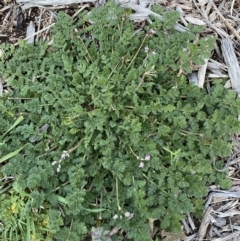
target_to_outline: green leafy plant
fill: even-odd
[[[11,225],[21,219],[21,231],[35,240],[83,240],[90,237],[91,227],[99,228],[102,237],[109,238],[104,232],[114,227],[127,235],[131,240],[152,240],[148,220],[155,220],[154,225],[160,228],[175,231],[180,231],[180,220],[189,212],[201,215],[203,199],[207,194],[207,185],[213,183],[227,189],[230,185],[225,172],[219,172],[214,168],[213,163],[220,169],[223,165],[222,160],[230,155],[232,146],[231,135],[239,131],[240,125],[236,117],[239,113],[240,103],[234,92],[225,90],[221,85],[211,85],[210,93],[186,82],[185,74],[191,72],[193,65],[203,63],[204,58],[209,57],[214,45],[215,38],[195,39],[199,30],[191,28],[186,33],[179,33],[173,29],[176,22],[176,12],[164,13],[164,23],[151,16],[152,24],[138,30],[128,18],[129,12],[111,3],[103,7],[93,10],[90,15],[82,13],[76,22],[61,11],[58,15],[58,20],[52,30],[53,46],[40,42],[30,46],[21,41],[18,48],[8,45],[1,45],[4,52],[1,58],[0,71],[7,82],[7,90],[0,100],[1,134],[1,176],[7,181],[2,185],[6,190],[1,202],[0,218],[3,237],[19,234],[20,225]],[[121,235],[115,234],[111,240],[122,240]],[[14,128],[10,128],[18,119],[22,119]],[[16,214],[13,205],[17,205],[19,210]],[[154,11],[163,11],[156,7]],[[11,240],[22,240],[20,237]]]

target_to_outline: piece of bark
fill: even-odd
[[[198,86],[199,81],[198,74],[197,72],[192,72],[192,73],[188,75],[188,79],[190,83],[193,83]]]
[[[198,82],[198,86],[199,88],[203,88],[203,87],[205,80],[206,71],[208,62],[208,59],[206,59],[204,60],[205,64],[200,67],[198,71],[198,77],[199,81]]]
[[[202,26],[200,25],[205,25],[207,24],[203,21],[199,19],[189,16],[185,17],[185,18],[189,23],[193,23],[191,24]]]
[[[231,234],[224,237],[216,238],[212,239],[212,241],[228,241],[234,238],[238,238],[237,237],[239,238],[240,234],[240,231],[232,233]]]
[[[17,3],[22,4],[24,4],[20,7],[24,10],[33,7],[53,6],[66,5],[76,4],[90,2],[95,2],[98,0],[16,0]]]
[[[213,75],[215,75],[213,74],[217,75],[215,77],[220,77],[218,78],[224,77],[228,77],[228,75],[224,74],[222,71],[221,67],[215,62],[208,62],[207,67],[207,69],[211,71]],[[211,77],[210,75],[212,74],[209,74],[210,78]],[[215,76],[211,76],[213,77]]]
[[[196,227],[194,223],[190,214],[188,213],[187,215],[188,221],[190,225],[192,230],[196,230]]]
[[[135,22],[140,22],[145,20],[148,19],[148,14],[140,13],[141,14],[138,13],[134,13],[136,14],[131,14],[129,18],[131,20]]]
[[[222,42],[222,50],[224,59],[226,64],[228,68],[228,72],[231,82],[232,87],[237,93],[239,98],[240,96],[240,69],[237,58],[235,54],[234,48],[231,40],[229,39],[223,39]]]
[[[27,37],[27,43],[30,44],[34,43],[35,26],[34,25],[33,21],[30,21],[29,26],[27,28],[27,34],[26,39]]]
[[[181,220],[182,223],[184,227],[184,230],[187,235],[191,233],[191,230],[187,222],[185,221],[187,220],[182,219],[184,220]]]
[[[187,241],[196,241],[196,235],[198,234],[195,233],[187,237]]]
[[[162,21],[163,21],[163,17],[160,15],[154,12],[149,9],[136,4],[132,4],[128,3],[126,4],[120,5],[121,7],[128,8],[132,9],[138,13],[142,13],[144,16],[152,14],[153,15],[160,19]],[[174,28],[176,30],[180,32],[184,32],[188,29],[183,26],[177,23]]]
[[[95,2],[98,0],[16,0],[17,3],[28,3],[36,5],[55,5],[53,6],[60,5],[65,5],[81,3],[86,2]]]
[[[213,210],[213,208],[209,206],[206,211],[202,220],[201,223],[198,233],[197,238],[198,241],[202,241],[204,238],[206,234],[206,231],[210,222],[211,213]]]
[[[219,218],[232,217],[235,215],[240,215],[240,211],[236,209],[233,210],[225,212],[215,212]]]

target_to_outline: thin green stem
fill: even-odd
[[[145,36],[139,48],[133,58],[129,65],[128,64],[127,70],[128,70],[137,56],[143,45],[145,41],[148,36],[148,34],[146,35]]]
[[[118,188],[118,180],[116,177],[116,194],[117,202],[118,210],[121,211],[122,210],[120,206],[119,201]]]

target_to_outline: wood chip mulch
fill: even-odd
[[[150,7],[154,4],[159,4],[167,10],[175,10],[179,11],[181,15],[180,20],[176,28],[179,31],[184,31],[189,23],[204,26],[203,36],[209,36],[213,35],[217,37],[215,48],[211,58],[206,60],[204,65],[195,69],[189,80],[195,81],[199,88],[217,78],[225,79],[225,88],[231,88],[240,95],[240,69],[239,65],[240,57],[240,0],[150,0],[116,0],[120,6],[130,8],[134,10],[136,14],[132,14],[131,19],[136,22],[140,22],[145,21],[152,12]],[[182,221],[183,232],[177,236],[171,233],[162,232],[162,236],[164,241],[184,240],[193,241],[191,240],[234,241],[240,240],[240,135],[236,135],[232,137],[236,145],[232,151],[232,155],[227,159],[225,168],[229,169],[229,177],[232,181],[232,188],[229,190],[221,190],[216,186],[209,186],[209,194],[205,201],[205,211],[202,220],[198,220],[190,214]],[[4,0],[0,2],[0,44],[6,42],[17,45],[19,39],[24,39],[29,42],[32,42],[42,38],[45,41],[51,41],[51,36],[49,36],[49,30],[54,24],[58,10],[63,10],[74,18],[80,12],[84,9],[91,10],[91,8],[100,6],[104,4],[105,0],[31,0],[17,0],[14,2],[11,0]],[[0,96],[3,90],[0,78]]]

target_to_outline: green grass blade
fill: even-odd
[[[36,239],[37,238],[36,233],[35,224],[33,218],[31,218],[31,229],[33,237],[33,239]]]
[[[9,185],[4,188],[0,190],[0,194],[2,194],[12,187],[12,183],[9,184]]]
[[[31,233],[30,222],[28,214],[26,218],[27,226],[27,231],[26,229],[27,233],[27,240],[25,241],[31,241]]]
[[[67,200],[65,198],[58,195],[56,195],[58,201],[63,204],[69,204]]]
[[[106,211],[110,211],[109,210],[102,208],[93,209],[83,208],[84,210],[95,213]]]
[[[18,118],[14,123],[2,136],[3,137],[15,127],[24,119],[23,116],[22,116],[18,117]]]
[[[6,155],[1,158],[0,159],[0,163],[1,163],[11,158],[16,155],[23,149],[25,149],[23,148],[27,145],[25,144],[24,146]]]

